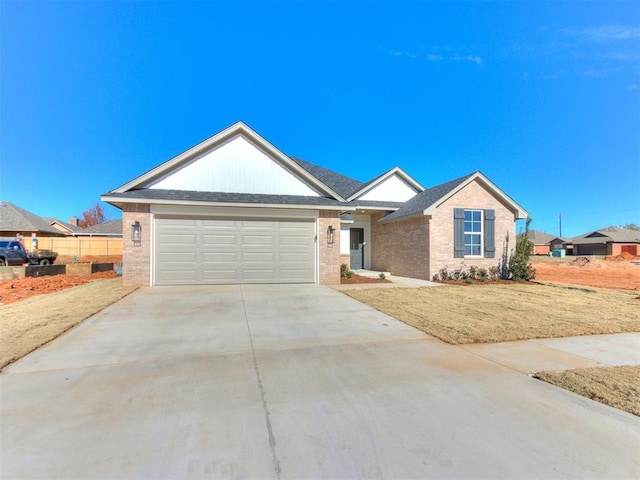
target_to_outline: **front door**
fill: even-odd
[[[350,266],[352,270],[362,269],[364,265],[364,228],[350,228]]]

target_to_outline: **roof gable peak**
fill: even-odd
[[[166,188],[168,184],[164,180],[182,169],[188,168],[217,149],[241,139],[252,147],[256,156],[261,155],[272,160],[281,170],[277,173],[272,169],[273,175],[288,176],[290,184],[295,184],[292,178],[297,179],[299,194],[310,195],[324,195],[344,201],[343,197],[297,163],[253,130],[241,120],[232,125],[125,184],[111,191],[111,193],[121,193],[142,188]],[[189,172],[196,177],[201,172]],[[259,193],[282,193],[265,191]],[[169,188],[176,188],[172,184]],[[226,163],[231,164],[231,159]],[[301,186],[306,185],[306,189]]]

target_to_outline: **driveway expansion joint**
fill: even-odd
[[[247,313],[245,299],[243,293],[242,287],[240,287],[240,292],[243,310],[249,338],[250,342],[254,368],[256,375],[257,385],[260,392],[263,410],[264,410],[266,426],[267,430],[269,447],[271,451],[275,474],[278,480],[281,478],[281,470],[280,463],[277,456],[276,449],[276,443],[270,419],[270,413],[266,397],[263,383],[261,377],[250,326]]]

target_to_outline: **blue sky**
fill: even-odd
[[[610,225],[640,222],[640,2],[218,2],[41,2],[1,0],[0,5],[0,197],[37,214],[66,220],[94,205],[102,195],[241,119],[286,153],[365,181],[397,165],[428,187],[480,170],[532,214],[532,228],[558,235],[558,215],[562,215],[563,236],[572,236]],[[107,208],[112,218],[120,217],[119,209]]]

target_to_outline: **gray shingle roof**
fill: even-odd
[[[387,215],[381,219],[381,223],[395,220],[420,214],[439,200],[475,174],[475,172],[459,178],[427,189],[419,193],[408,201],[398,210]]]
[[[559,237],[543,232],[535,230],[529,230],[528,233],[529,240],[533,242],[536,245],[542,245],[549,244],[553,240]],[[564,240],[561,237],[560,240]]]
[[[406,202],[381,201],[371,200],[357,200],[357,199],[348,203],[348,205],[356,207],[377,207],[381,209],[396,210],[402,207]]]
[[[51,226],[51,224],[44,219],[7,201],[2,201],[0,204],[0,231],[6,232],[46,234],[53,235],[53,234],[63,236],[63,233]]]
[[[64,222],[56,218],[50,217],[43,217],[43,219],[51,225],[55,222],[63,226],[69,230],[69,232],[78,232],[82,231],[82,228],[67,222]],[[65,233],[67,232],[63,232],[61,233]]]
[[[326,185],[344,198],[348,197],[353,193],[362,188],[365,184],[362,182],[350,178],[327,169],[305,161],[295,157],[289,157],[303,168]]]
[[[569,243],[578,244],[605,243],[611,242],[616,243],[640,243],[640,231],[615,227],[608,227],[594,231],[575,237],[573,237]]]
[[[113,219],[99,224],[93,225],[89,227],[83,229],[79,229],[79,234],[94,234],[114,236],[117,235],[122,235],[123,232],[122,227],[122,219]]]
[[[297,205],[328,206],[334,206],[345,205],[344,203],[334,199],[326,197],[262,194],[235,193],[217,192],[207,192],[176,190],[156,189],[140,189],[121,193],[115,193],[111,192],[103,195],[111,199],[130,199],[176,201],[218,203]]]

